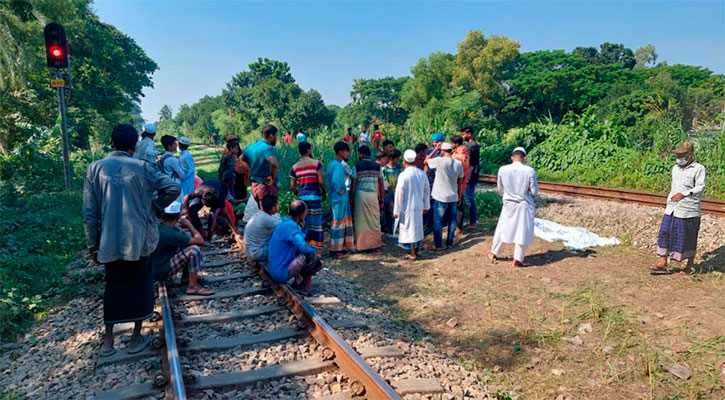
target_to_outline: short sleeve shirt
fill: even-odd
[[[296,179],[298,190],[298,196],[304,200],[304,197],[313,196],[319,197],[322,195],[319,182],[318,173],[323,171],[323,166],[320,161],[307,157],[305,157],[293,165],[290,173],[290,177]]]
[[[438,157],[428,160],[428,164],[430,168],[435,168],[436,172],[431,194],[434,200],[446,203],[458,202],[458,184],[457,180],[464,177],[462,164],[458,161],[447,157]]]
[[[158,224],[159,240],[157,248],[152,254],[152,261],[154,276],[155,279],[162,279],[166,277],[170,270],[170,260],[175,253],[181,248],[187,246],[191,239],[188,235],[183,232],[176,226],[170,226],[163,223]]]
[[[271,166],[267,159],[267,158],[272,156],[276,157],[276,152],[275,147],[271,146],[267,142],[260,138],[254,143],[246,148],[243,153],[251,168],[251,178],[253,182],[262,183],[266,183],[271,175]]]

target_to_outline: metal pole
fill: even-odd
[[[69,158],[69,142],[66,126],[66,115],[65,92],[65,87],[58,87],[60,116],[61,118],[60,126],[62,137],[62,146],[63,160],[65,184],[65,190],[71,190],[71,176]],[[62,79],[63,77],[61,71],[57,70],[57,78]]]

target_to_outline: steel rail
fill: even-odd
[[[625,202],[657,207],[662,207],[666,206],[667,200],[667,196],[662,194],[622,189],[605,188],[583,185],[545,181],[539,181],[539,186],[541,191],[547,193],[561,194],[570,196],[579,197],[591,198],[603,200]],[[707,213],[719,217],[725,217],[725,201],[714,200],[710,199],[701,199],[701,208],[703,213]],[[496,184],[498,178],[494,175],[483,175],[479,177],[479,183]]]
[[[165,342],[167,357],[169,368],[169,382],[171,386],[172,395],[175,400],[186,400],[186,391],[184,386],[182,370],[180,362],[178,349],[176,341],[170,305],[166,286],[164,282],[158,283],[158,289],[161,305]]]
[[[392,399],[403,400],[390,385],[367,364],[364,360],[303,298],[287,285],[275,283],[269,276],[264,268],[260,267],[259,272],[261,276],[271,284],[276,295],[286,303],[296,317],[309,322],[307,328],[314,339],[321,345],[331,350],[334,354],[334,361],[337,365],[350,379],[350,388],[354,396],[360,396],[364,394],[367,398],[378,400]]]

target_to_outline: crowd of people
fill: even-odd
[[[141,322],[153,312],[153,281],[178,277],[187,294],[204,296],[215,293],[201,284],[198,273],[205,267],[201,247],[215,235],[230,236],[244,245],[245,258],[265,269],[275,282],[290,284],[304,294],[312,294],[311,277],[321,269],[325,246],[331,258],[345,258],[351,251],[372,252],[382,248],[385,236],[405,250],[407,259],[417,260],[424,251],[437,252],[454,247],[456,234],[477,227],[475,189],[479,178],[480,150],[472,127],[466,126],[448,140],[442,132],[433,133],[428,144],[421,143],[410,149],[399,149],[375,127],[371,135],[363,125],[358,136],[349,131],[333,146],[335,156],[326,166],[314,156],[313,146],[301,130],[296,137],[299,159],[289,168],[290,189],[297,198],[290,202],[285,219],[280,215],[279,184],[281,169],[276,150],[278,130],[270,123],[262,127],[260,138],[242,150],[238,136],[227,137],[216,179],[201,180],[197,175],[188,137],[161,136],[162,153],[156,150],[154,125],[148,123],[140,136],[132,125],[118,124],[111,133],[113,152],[89,166],[84,185],[83,213],[92,261],[106,266],[104,317],[106,332],[100,353],[103,357],[115,353],[113,324],[133,321],[135,325],[127,353],[143,351],[150,339],[141,335]],[[652,271],[666,269],[668,258],[693,263],[699,225],[700,199],[705,183],[705,168],[694,161],[694,146],[687,142],[674,151],[677,157],[667,209],[661,227],[657,253],[661,258]],[[503,244],[514,244],[513,267],[523,266],[527,246],[534,240],[535,197],[539,190],[535,171],[526,164],[526,148],[514,148],[510,164],[499,168],[497,187],[503,198],[503,206],[488,257],[493,262],[497,261]],[[289,133],[283,137],[283,145],[295,145]],[[433,245],[423,246],[424,237],[432,233]],[[330,224],[327,247],[323,226]],[[329,210],[322,206],[329,195]],[[353,150],[359,160],[349,160]]]

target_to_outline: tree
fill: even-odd
[[[655,46],[651,44],[647,44],[647,45],[637,48],[634,55],[636,61],[635,68],[643,68],[649,65],[655,65],[658,56],[655,50]]]
[[[577,47],[572,50],[572,55],[578,56],[582,58],[586,63],[591,64],[596,64],[598,59],[598,54],[599,56],[598,50],[594,47]]]
[[[486,104],[495,108],[501,101],[506,91],[506,85],[502,78],[511,70],[518,56],[519,43],[502,36],[493,35],[486,39],[481,31],[470,31],[465,39],[458,44],[458,53],[456,57],[452,84],[463,91],[477,90]]]
[[[378,79],[358,79],[354,80],[351,94],[352,102],[348,107],[353,108],[352,114],[360,116],[356,123],[367,123],[372,119],[382,122],[387,122],[402,126],[407,117],[407,112],[402,106],[401,96],[404,84],[411,78],[405,77],[397,78],[389,77]]]
[[[618,63],[623,65],[627,68],[631,69],[635,66],[636,62],[634,55],[631,49],[627,48],[622,44],[618,44],[607,42],[600,45],[600,51],[597,59],[599,64],[613,64]]]
[[[425,58],[421,58],[411,70],[413,77],[404,84],[401,94],[401,101],[404,108],[409,111],[414,111],[423,107],[432,99],[439,99],[449,98],[452,94],[451,85],[454,67],[455,56],[448,53],[440,52],[436,52]]]
[[[159,121],[164,121],[169,120],[173,118],[173,114],[171,109],[168,105],[164,105],[159,112]]]

